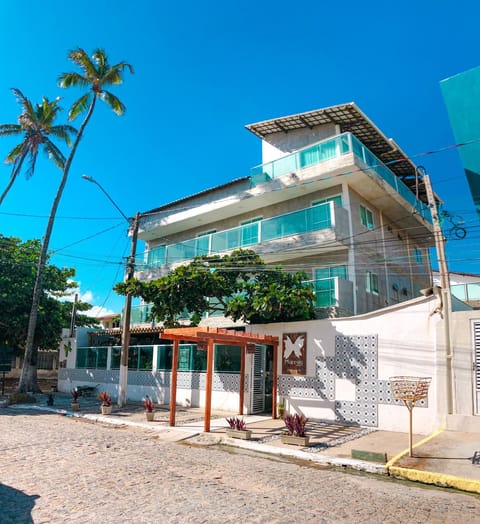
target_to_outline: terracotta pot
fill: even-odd
[[[147,421],[153,421],[154,419],[154,413],[153,411],[151,412],[146,411],[145,413]]]
[[[226,429],[226,433],[227,437],[247,440],[251,439],[252,431],[250,430],[242,430],[230,429]]]
[[[71,405],[71,410],[74,411],[78,411],[80,408],[80,403],[76,402],[72,402]]]
[[[309,436],[305,436],[303,437],[285,434],[281,434],[281,439],[282,443],[295,445],[305,447],[309,445]]]

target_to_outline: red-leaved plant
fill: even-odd
[[[75,388],[71,390],[72,401],[73,403],[77,403],[78,402],[79,392],[77,389],[78,388]]]
[[[111,406],[111,398],[107,391],[103,391],[98,395],[98,399],[101,400],[102,404],[102,406]]]
[[[246,428],[247,429],[245,420],[243,418],[241,419],[237,417],[234,417],[230,418],[226,418],[226,420],[229,425],[230,429],[232,429],[242,431],[246,431]]]
[[[153,412],[154,410],[154,403],[147,395],[143,401],[143,402],[146,412]]]
[[[298,414],[291,415],[287,413],[284,418],[284,422],[288,432],[288,435],[294,436],[305,437],[305,429],[308,419],[303,415],[299,416]]]

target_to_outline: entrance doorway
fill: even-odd
[[[272,409],[273,371],[273,347],[264,345],[256,345],[253,361],[252,382],[251,409],[252,413],[270,412]]]

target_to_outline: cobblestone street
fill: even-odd
[[[193,446],[162,441],[162,436],[131,428],[108,427],[54,414],[8,410],[0,413],[0,523],[143,523],[316,522],[373,523],[377,522],[430,523],[480,522],[480,497],[378,479],[367,476],[309,467],[268,458],[224,451],[217,447]]]

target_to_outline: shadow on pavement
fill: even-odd
[[[0,496],[1,522],[4,524],[30,524],[34,522],[31,515],[32,510],[35,505],[35,501],[40,497],[37,495],[27,495],[21,491],[6,485],[0,483]]]

